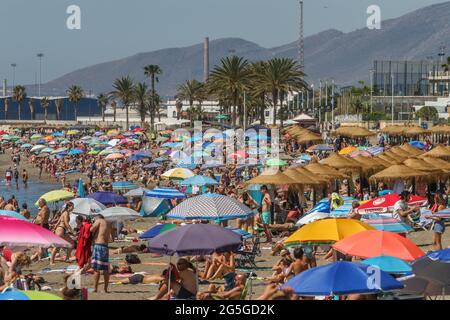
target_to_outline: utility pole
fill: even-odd
[[[243,123],[244,121],[244,134],[246,130],[246,127],[247,116],[246,109],[246,93],[244,90],[243,104],[244,102],[244,113],[243,118],[244,116],[243,121],[244,119]]]
[[[392,117],[391,124],[394,125],[394,76],[391,72],[391,82],[392,86],[391,90],[392,95],[391,100],[392,98],[391,105],[391,115]]]
[[[41,97],[41,93],[42,77],[42,59],[44,56],[44,54],[42,53],[38,53],[37,56],[39,60],[39,97]]]
[[[17,64],[16,63],[12,63],[11,66],[13,69],[13,75],[12,86],[14,89],[15,85],[15,69],[17,66]]]
[[[375,69],[374,71],[374,69],[370,69],[370,80],[371,90],[370,95],[371,93],[370,100],[370,112],[372,115],[373,111],[373,84],[374,80],[373,78]]]
[[[319,126],[321,126],[321,119],[322,103],[322,80],[319,80]]]
[[[315,108],[315,97],[314,84],[311,84],[312,92],[312,113],[314,116]]]
[[[303,1],[301,0],[299,1],[300,9],[300,19],[299,38],[299,57],[300,71],[304,72],[305,68],[304,55],[304,24],[303,5]]]
[[[328,80],[325,80],[325,107],[324,105],[325,109],[325,122],[328,129],[328,123],[327,125],[328,119]]]
[[[332,124],[332,131],[334,131],[335,124],[334,117],[334,79],[332,79],[332,87],[331,91],[332,89],[331,98],[331,107],[332,109],[331,108]]]

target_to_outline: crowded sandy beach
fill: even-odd
[[[143,128],[136,127],[128,131],[94,128],[16,129],[0,132],[2,139],[1,166],[6,184],[17,188],[17,196],[1,199],[0,216],[2,256],[1,289],[11,295],[14,289],[39,291],[62,299],[196,299],[200,300],[341,299],[377,299],[445,297],[445,287],[437,293],[435,287],[440,280],[432,280],[437,266],[426,266],[415,275],[415,264],[439,254],[443,254],[442,273],[448,265],[445,261],[450,243],[445,228],[449,214],[446,182],[450,156],[450,149],[430,131],[416,127],[386,127],[377,134],[361,127],[341,127],[325,139],[310,130],[295,124],[283,130],[277,158],[273,158],[267,149],[275,153],[276,146],[270,143],[278,129],[260,126],[249,129],[248,139],[232,141],[242,148],[225,156],[221,165],[210,153],[219,151],[218,146],[234,134],[228,129],[207,139],[206,131],[200,140],[189,135],[189,130],[165,130],[150,138]],[[308,283],[326,281],[313,273],[324,267],[351,268],[356,266],[360,270],[374,265],[382,275],[380,287],[353,290],[349,288],[333,289],[327,294],[319,290],[328,283]],[[30,180],[61,185],[27,204],[20,201]],[[203,148],[200,158],[186,154],[189,146],[200,143]],[[434,284],[434,293],[416,285],[417,278]],[[318,292],[307,292],[316,285]],[[448,130],[445,125],[434,130]]]

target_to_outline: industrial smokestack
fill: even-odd
[[[204,40],[204,74],[203,81],[206,83],[209,77],[209,39],[207,36]]]
[[[5,78],[3,81],[3,96],[6,96],[7,94],[7,81]]]

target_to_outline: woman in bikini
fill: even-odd
[[[74,243],[70,235],[75,233],[69,223],[70,221],[70,214],[74,206],[72,202],[68,202],[65,208],[56,224],[54,231],[55,234],[68,242],[73,246]],[[59,249],[55,247],[52,251],[51,256],[50,265],[54,265],[56,254]],[[66,261],[68,261],[70,254],[72,250],[71,248],[67,248]]]

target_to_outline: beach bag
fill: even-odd
[[[125,261],[130,264],[140,264],[141,262],[139,258],[136,254],[127,254],[125,258]]]

